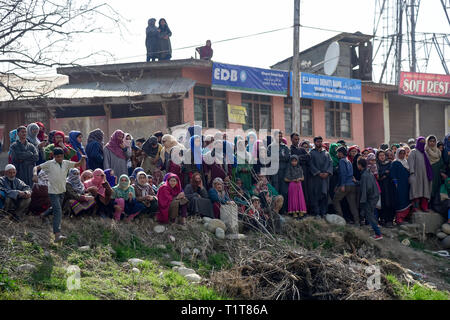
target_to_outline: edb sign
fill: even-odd
[[[305,98],[349,103],[362,104],[361,95],[361,80],[355,79],[341,78],[315,74],[303,73],[300,74],[300,97]]]
[[[243,66],[225,64],[217,63],[213,63],[212,74],[212,89],[239,92],[261,94],[268,94],[278,96],[287,96],[289,75],[289,72],[267,69],[255,68]]]
[[[450,98],[450,75],[431,74],[421,73],[405,72],[401,72],[400,79],[398,94],[403,95],[430,96],[444,98]]]

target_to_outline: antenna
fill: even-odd
[[[330,76],[336,71],[340,56],[340,48],[339,44],[336,40],[328,46],[324,59],[324,70],[325,74]]]

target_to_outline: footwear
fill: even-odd
[[[57,243],[55,242],[60,242],[67,239],[68,238],[62,235],[59,235],[59,236],[55,238],[54,242]]]
[[[372,239],[377,240],[375,241],[383,239],[383,237],[380,233],[380,235],[376,235],[372,236]]]

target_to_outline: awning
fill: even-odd
[[[48,98],[65,99],[103,98],[112,97],[130,97],[154,95],[169,96],[178,95],[183,96],[195,85],[195,81],[190,79],[181,78],[145,78],[134,81],[112,82],[92,82],[72,84],[65,85],[57,88],[52,92],[47,95]]]

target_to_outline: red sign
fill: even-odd
[[[430,96],[437,97],[446,98],[450,98],[450,75],[429,74],[423,73],[401,72],[400,80],[399,89],[398,93],[402,95]]]

